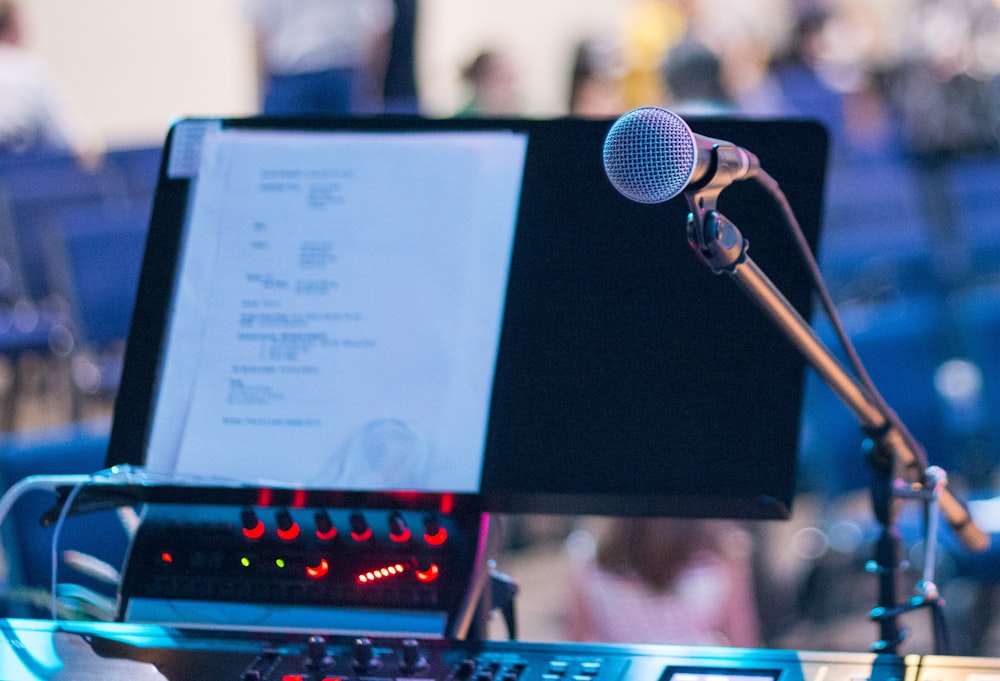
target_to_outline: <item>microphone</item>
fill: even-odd
[[[755,155],[732,143],[695,134],[680,116],[668,110],[657,107],[641,107],[624,114],[611,127],[605,141],[603,154],[605,171],[610,181],[621,194],[639,203],[658,203],[671,199],[686,190],[696,191],[712,185],[720,189],[735,181],[751,178],[760,171],[760,163]]]

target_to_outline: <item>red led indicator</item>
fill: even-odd
[[[263,536],[265,529],[263,522],[258,519],[256,525],[250,528],[244,527],[242,531],[245,537],[252,539],[258,539]]]
[[[390,533],[390,537],[394,542],[401,543],[407,542],[411,538],[412,534],[411,530],[407,527],[404,526],[399,534]]]
[[[360,532],[351,531],[351,536],[355,541],[362,542],[369,540],[372,536],[373,532],[371,527],[366,527],[364,531],[359,533]]]
[[[333,523],[328,513],[324,510],[320,510],[314,515],[315,527],[315,533],[318,538],[323,541],[329,541],[335,538],[337,534],[337,528]]]
[[[381,568],[364,573],[358,575],[357,580],[358,584],[369,584],[383,579],[400,575],[404,573],[406,568],[403,564],[398,563],[393,565]]]
[[[168,552],[162,552],[160,556],[161,561],[165,563],[172,563],[174,559],[172,554]]]
[[[428,544],[436,546],[443,544],[447,538],[447,532],[444,527],[440,527],[435,534],[424,533],[424,539]]]
[[[300,527],[298,523],[294,522],[286,529],[277,528],[277,533],[278,537],[283,540],[288,541],[295,539],[300,533]]]
[[[306,566],[306,575],[314,579],[324,577],[329,571],[329,563],[325,558],[320,560],[319,564],[316,566]]]
[[[282,681],[304,681],[304,676],[299,674],[286,674],[282,676]]]
[[[439,567],[436,563],[432,563],[426,571],[417,570],[415,573],[417,580],[423,583],[428,583],[437,579],[440,573]]]

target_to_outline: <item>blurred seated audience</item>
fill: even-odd
[[[12,0],[0,0],[0,153],[21,153],[34,150],[64,150],[77,156],[84,165],[91,166],[98,164],[105,150],[104,143],[61,89],[43,63],[24,46],[21,8]]]

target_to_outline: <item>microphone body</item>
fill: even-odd
[[[754,177],[760,170],[759,161],[754,154],[732,143],[696,134],[680,116],[666,109],[655,107],[642,107],[624,114],[612,126],[605,140],[603,157],[606,174],[617,190],[626,197],[641,203],[659,203],[670,199],[685,191],[720,190],[732,182]]]

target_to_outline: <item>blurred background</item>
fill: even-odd
[[[928,451],[931,462],[946,467],[956,492],[977,501],[976,516],[988,530],[995,526],[987,501],[995,494],[1000,430],[1000,8],[994,0],[609,0],[413,0],[392,2],[391,22],[375,23],[363,58],[351,65],[373,85],[350,112],[410,111],[436,117],[484,115],[612,117],[639,105],[664,105],[686,115],[809,116],[827,125],[832,142],[820,262],[844,322],[877,386]],[[249,1],[175,2],[20,0],[18,39],[0,43],[0,482],[6,487],[31,472],[89,472],[101,466],[163,138],[172,120],[185,115],[242,116],[262,111],[268,65]],[[497,566],[517,585],[518,637],[529,640],[581,639],[726,644],[820,650],[864,650],[879,636],[867,613],[876,603],[876,577],[864,571],[875,535],[866,488],[868,478],[855,419],[810,375],[802,434],[800,489],[792,520],[780,523],[616,522],[598,518],[528,516],[496,518],[504,534]],[[956,653],[1000,656],[1000,629],[995,628],[1000,555],[968,555],[943,531],[936,570]],[[57,94],[58,136],[11,125],[14,95],[4,94],[13,47],[30,56],[35,79]],[[900,520],[906,550],[900,595],[908,598],[924,567],[919,518],[908,512]],[[25,566],[30,549],[16,527],[3,528],[6,582],[41,578]],[[932,652],[931,614],[924,608],[904,618],[912,632],[906,652]],[[816,329],[828,340],[832,330],[820,320]]]

